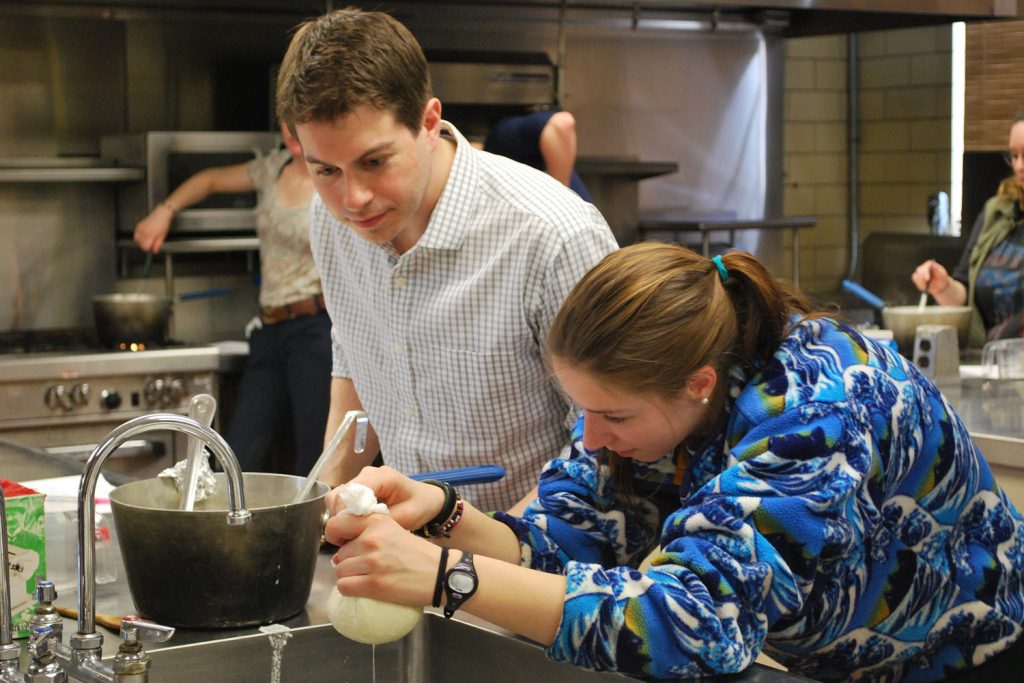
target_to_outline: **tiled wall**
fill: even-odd
[[[874,231],[928,233],[927,208],[929,195],[941,190],[950,191],[951,27],[941,26],[859,34],[858,40],[860,153],[859,158],[860,243]],[[784,155],[784,214],[817,216],[817,227],[801,232],[801,286],[808,292],[835,293],[850,264],[848,190],[847,39],[846,35],[790,39],[786,45]]]

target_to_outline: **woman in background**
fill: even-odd
[[[249,353],[226,439],[235,451],[244,472],[285,468],[275,460],[274,446],[291,427],[294,441],[294,474],[307,475],[322,449],[329,402],[331,359],[330,320],[324,305],[320,278],[309,244],[309,203],[315,191],[298,143],[284,125],[280,126],[285,147],[249,162],[203,170],[186,180],[135,227],[134,240],[144,251],[158,253],[166,238],[175,214],[215,193],[258,192],[256,227],[260,253],[260,314],[248,325]]]
[[[970,305],[974,308],[969,333],[969,346],[981,347],[989,340],[1024,337],[1024,108],[1015,115],[1011,125],[1006,160],[1014,174],[1002,181],[995,196],[989,199],[976,220],[961,260],[951,275],[937,262],[930,260],[918,266],[912,275],[913,282],[920,291],[930,293],[940,305]]]

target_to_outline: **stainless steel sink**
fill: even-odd
[[[557,680],[561,683],[607,680],[630,680],[622,676],[590,672],[549,660],[537,645],[462,622],[448,620],[428,612],[419,626],[408,636],[400,641],[374,647],[357,643],[340,635],[328,624],[293,629],[282,651],[280,683],[304,681],[329,681],[343,683],[419,683],[450,681],[485,681],[493,683]],[[214,681],[221,683],[269,681],[274,651],[268,635],[259,634],[151,651],[150,683],[179,683],[183,681]]]
[[[327,681],[342,683],[446,683],[450,681],[482,681],[488,683],[530,683],[552,681],[563,683],[634,680],[619,675],[593,672],[549,660],[540,647],[532,643],[459,621],[449,621],[429,611],[422,622],[409,636],[398,642],[374,647],[353,642],[341,636],[329,624],[294,628],[282,652],[280,682]],[[153,650],[150,683],[179,683],[183,681],[214,681],[218,683],[258,683],[271,680],[273,650],[269,636],[260,634]],[[727,680],[754,683],[810,680],[756,665],[744,673]]]

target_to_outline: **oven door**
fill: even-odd
[[[79,470],[97,446],[113,430],[125,421],[124,415],[115,419],[61,420],[26,420],[5,422],[0,428],[0,438],[21,447],[43,451],[62,460]],[[187,436],[171,430],[154,430],[127,442],[116,450],[104,466],[104,471],[112,471],[131,479],[154,478],[164,469],[170,467],[186,453]]]

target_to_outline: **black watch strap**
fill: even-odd
[[[459,561],[445,574],[444,589],[446,596],[446,603],[443,610],[445,618],[451,618],[457,609],[476,592],[478,585],[478,578],[473,561],[473,553],[464,550]]]

